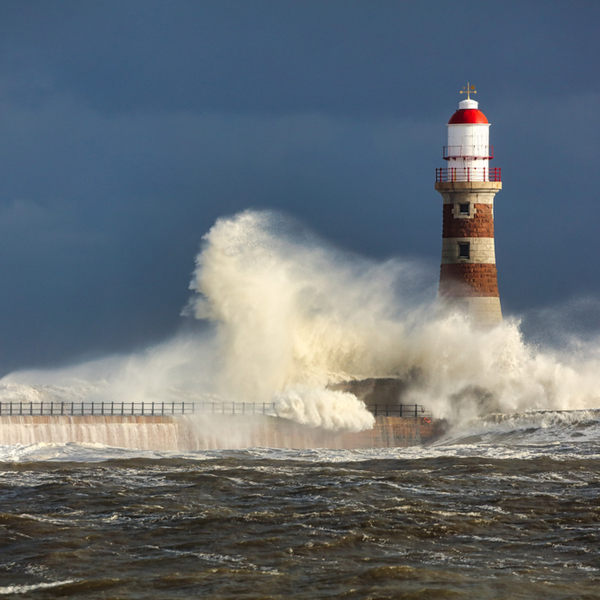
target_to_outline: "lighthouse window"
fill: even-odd
[[[464,243],[459,243],[459,258],[469,259],[470,257],[470,244],[471,243],[468,242]]]
[[[459,206],[459,214],[466,215],[470,214],[470,203],[460,203]]]

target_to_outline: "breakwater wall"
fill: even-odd
[[[26,445],[38,443],[87,443],[142,450],[175,451],[188,451],[218,449],[239,449],[257,447],[308,449],[317,448],[346,449],[407,447],[431,442],[443,434],[444,422],[426,417],[376,416],[373,429],[359,432],[336,432],[303,425],[276,416],[247,414],[238,416],[217,414],[169,415],[148,416],[136,415],[33,415],[22,414],[0,416],[0,445]]]

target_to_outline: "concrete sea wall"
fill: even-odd
[[[344,449],[404,447],[430,443],[443,433],[443,421],[418,417],[377,417],[373,429],[360,432],[333,432],[301,425],[282,418],[260,415],[235,416],[225,415],[163,416],[55,416],[0,416],[0,445],[26,445],[38,443],[94,443],[116,447],[144,450],[183,451],[261,447],[305,449],[317,448]]]

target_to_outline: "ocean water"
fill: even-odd
[[[184,454],[146,452],[75,444],[0,447],[0,595],[12,598],[53,598],[60,597],[116,599],[153,598],[261,599],[370,598],[584,599],[600,598],[600,410],[579,411],[538,411],[509,415],[489,415],[464,424],[429,447],[348,451],[251,449],[240,451],[208,451]]]

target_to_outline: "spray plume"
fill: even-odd
[[[205,237],[191,288],[199,294],[189,305],[196,317],[216,322],[221,365],[219,387],[223,394],[255,400],[282,393],[299,385],[322,389],[328,383],[350,378],[410,376],[417,381],[405,402],[426,404],[441,416],[452,419],[496,411],[503,412],[542,408],[586,408],[600,404],[600,369],[597,355],[574,362],[571,357],[530,347],[523,341],[518,322],[510,319],[493,329],[479,330],[460,314],[438,314],[432,304],[424,304],[416,281],[431,279],[419,266],[400,261],[375,264],[328,249],[281,217],[272,213],[247,211],[234,217],[219,220]]]
[[[518,321],[510,319],[492,329],[478,330],[462,315],[437,313],[435,306],[435,276],[415,263],[398,260],[375,263],[329,248],[288,218],[268,212],[247,211],[232,217],[219,219],[203,240],[191,286],[195,293],[185,312],[214,324],[211,334],[178,337],[134,356],[115,358],[51,373],[17,373],[0,380],[0,396],[12,399],[69,395],[88,399],[124,401],[196,401],[216,398],[239,401],[273,402],[279,415],[311,426],[358,431],[372,426],[373,417],[353,395],[328,389],[326,385],[353,378],[398,377],[411,382],[403,402],[424,404],[438,416],[458,422],[481,414],[518,412],[536,409],[586,409],[600,406],[600,346],[596,335],[577,345],[577,351],[543,350],[524,342]]]

